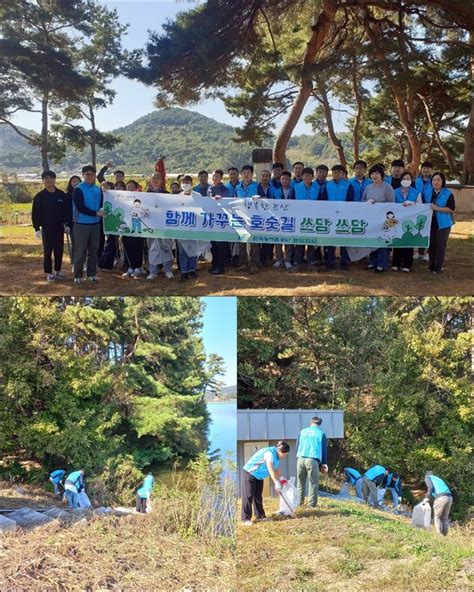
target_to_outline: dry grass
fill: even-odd
[[[255,524],[251,527],[239,526],[237,533],[237,564],[240,592],[278,590],[282,592],[309,591],[314,592],[403,590],[409,592],[471,591],[474,583],[470,556],[472,532],[466,527],[453,527],[448,538],[442,538],[433,533],[412,528],[404,518],[369,510],[362,505],[319,499],[320,507],[315,510],[298,509],[296,520],[286,519]],[[266,499],[265,504],[268,514],[278,508],[276,499]]]
[[[252,276],[241,270],[230,270],[223,276],[208,275],[209,263],[199,263],[199,279],[182,284],[177,276],[171,280],[160,279],[152,282],[122,278],[120,272],[100,273],[100,284],[93,286],[86,284],[73,287],[70,273],[68,279],[59,283],[50,284],[45,281],[41,261],[41,245],[32,238],[33,232],[31,227],[5,225],[1,227],[0,245],[2,249],[0,274],[1,294],[6,295],[30,294],[35,295],[68,295],[75,293],[82,295],[93,293],[97,295],[178,295],[281,296],[379,295],[471,295],[473,286],[473,240],[471,216],[459,214],[448,245],[444,274],[434,277],[426,271],[426,262],[416,261],[412,272],[408,275],[391,272],[379,275],[365,271],[362,264],[354,263],[349,273],[334,271],[304,271],[295,274],[279,269],[267,268]],[[64,269],[70,272],[69,260],[66,253]]]

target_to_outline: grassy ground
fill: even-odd
[[[69,295],[73,292],[82,295],[93,293],[99,295],[175,295],[280,296],[296,295],[301,296],[362,295],[471,295],[473,286],[474,242],[471,217],[459,215],[450,237],[443,275],[433,276],[427,272],[425,261],[415,261],[413,272],[408,274],[390,272],[380,275],[367,272],[361,263],[354,263],[350,272],[305,270],[295,274],[271,267],[251,276],[242,270],[230,270],[225,276],[212,276],[208,274],[209,263],[199,263],[199,278],[182,284],[177,276],[171,280],[160,279],[152,282],[122,278],[120,272],[100,273],[100,284],[93,286],[85,284],[73,288],[71,278],[69,259],[66,252],[64,268],[68,275],[66,280],[51,285],[46,282],[42,271],[41,244],[33,239],[33,230],[31,226],[4,224],[0,226],[1,265],[0,269],[1,295],[23,294],[40,295]]]
[[[127,517],[103,516],[68,526],[56,521],[36,530],[2,533],[0,552],[0,588],[2,592],[96,591],[103,590],[153,592],[162,590],[195,592],[200,591],[236,591],[235,540],[233,536],[212,536],[196,533],[194,509],[197,499],[188,499],[181,493],[175,498],[164,495],[162,500],[155,499],[152,515],[131,515]],[[48,507],[58,503],[53,496],[32,485],[21,485],[21,494],[16,487],[4,483],[0,492],[0,507]]]
[[[310,592],[362,591],[366,592],[392,590],[407,592],[471,591],[474,584],[474,564],[471,553],[471,539],[467,527],[453,527],[447,538],[442,538],[434,533],[412,528],[407,519],[371,510],[363,505],[320,498],[317,510],[297,509],[297,519],[281,519],[255,524],[251,527],[239,526],[237,533],[237,567],[239,575],[239,592],[253,591]],[[274,499],[265,499],[267,515],[278,509],[278,502]]]

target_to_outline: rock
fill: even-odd
[[[17,525],[15,520],[9,518],[2,515],[0,515],[0,532],[13,531],[17,530]]]
[[[53,518],[42,513],[36,511],[29,508],[24,508],[10,513],[9,516],[10,519],[15,521],[19,527],[24,528],[33,528],[44,525],[52,521]]]
[[[113,514],[114,512],[112,508],[101,506],[103,507],[96,508],[94,511],[94,513],[100,515],[109,514]]]
[[[25,489],[21,487],[16,487],[15,492],[20,495],[26,495],[27,493]]]
[[[114,515],[120,516],[123,516],[132,515],[136,513],[135,509],[131,508],[119,507],[113,508]]]
[[[53,507],[48,510],[44,512],[44,514],[50,517],[55,519],[66,520],[70,517],[70,514],[65,508]]]

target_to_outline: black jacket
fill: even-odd
[[[55,228],[61,225],[71,223],[72,219],[72,206],[71,199],[61,190],[56,187],[54,192],[50,192],[45,188],[36,195],[33,200],[32,211],[32,223],[35,230],[42,228]]]

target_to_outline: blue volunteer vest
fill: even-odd
[[[354,485],[356,481],[360,478],[361,478],[361,474],[355,469],[351,468],[345,468],[344,471],[349,477],[352,485]]]
[[[94,211],[98,211],[100,209],[101,199],[101,191],[100,186],[87,184],[85,182],[81,182],[78,186],[81,190],[84,197],[84,205],[88,208]],[[90,216],[80,212],[76,208],[73,201],[73,217],[75,222],[81,224],[96,224],[100,222],[101,218],[98,216]]]
[[[70,473],[66,479],[66,480],[71,482],[75,485],[78,490],[81,489],[82,484],[83,484],[81,472],[79,471],[75,471],[71,473]]]
[[[400,495],[401,493],[401,480],[399,476],[396,480],[393,479],[393,475],[394,474],[390,473],[387,478],[387,480],[386,487],[395,489]]]
[[[265,453],[269,451],[272,453],[274,469],[278,468],[279,462],[279,458],[277,453],[276,446],[265,447],[257,451],[242,468],[258,480],[262,480],[269,476],[269,473],[266,462],[264,458]]]
[[[239,183],[235,184],[237,185],[232,185],[232,183],[230,182],[225,183],[225,185],[227,189],[227,197],[237,197],[237,187]]]
[[[354,177],[348,182],[352,185],[354,192],[354,201],[361,202],[363,193],[366,187],[372,183],[372,179],[364,177],[361,183]]]
[[[454,221],[452,213],[442,212],[435,212],[438,224],[438,228],[441,229],[449,228],[454,225]],[[450,190],[445,187],[441,189],[441,190],[436,199],[435,199],[431,202],[440,207],[446,207],[449,198],[452,194]]]
[[[432,497],[436,497],[440,495],[451,495],[451,491],[445,482],[440,478],[431,474],[429,477],[433,486]]]
[[[258,195],[258,189],[259,185],[256,181],[251,181],[247,187],[244,187],[243,182],[239,182],[236,187],[236,193],[237,197],[242,198],[249,198],[255,195]]]
[[[65,473],[65,471],[63,470],[54,470],[50,475],[50,476],[53,480],[53,482],[57,483],[64,477]]]
[[[375,465],[365,472],[364,476],[368,479],[373,481],[374,480],[381,475],[385,473],[385,467],[384,467],[380,465]]]
[[[324,432],[316,426],[310,426],[301,430],[299,438],[299,443],[297,451],[297,457],[305,457],[317,459],[321,461],[323,452],[322,447],[322,443]]]
[[[137,490],[137,495],[142,498],[146,498],[151,492],[153,488],[154,482],[154,477],[151,475],[147,475],[144,480],[143,483],[142,487]]]
[[[431,181],[431,177],[425,181],[421,175],[416,178],[415,182],[415,186],[417,190],[421,193],[423,203],[430,203],[431,201],[432,188]]]
[[[305,186],[304,182],[296,183],[293,187],[295,199],[300,200],[317,200],[320,192],[320,188],[319,184],[314,180],[309,187]]]
[[[406,201],[410,201],[414,203],[415,203],[417,199],[420,192],[419,190],[413,187],[410,187],[406,198],[403,197],[401,192],[401,188],[402,187],[398,188],[394,191],[395,197],[395,202],[398,203],[403,203]]]
[[[193,189],[193,190],[203,196],[207,196],[210,188],[211,188],[211,186],[208,182],[206,185],[207,186],[196,185]]]
[[[327,182],[326,187],[328,197],[328,201],[345,201],[346,199],[347,192],[351,183],[343,178],[336,183],[335,181],[331,181]]]

